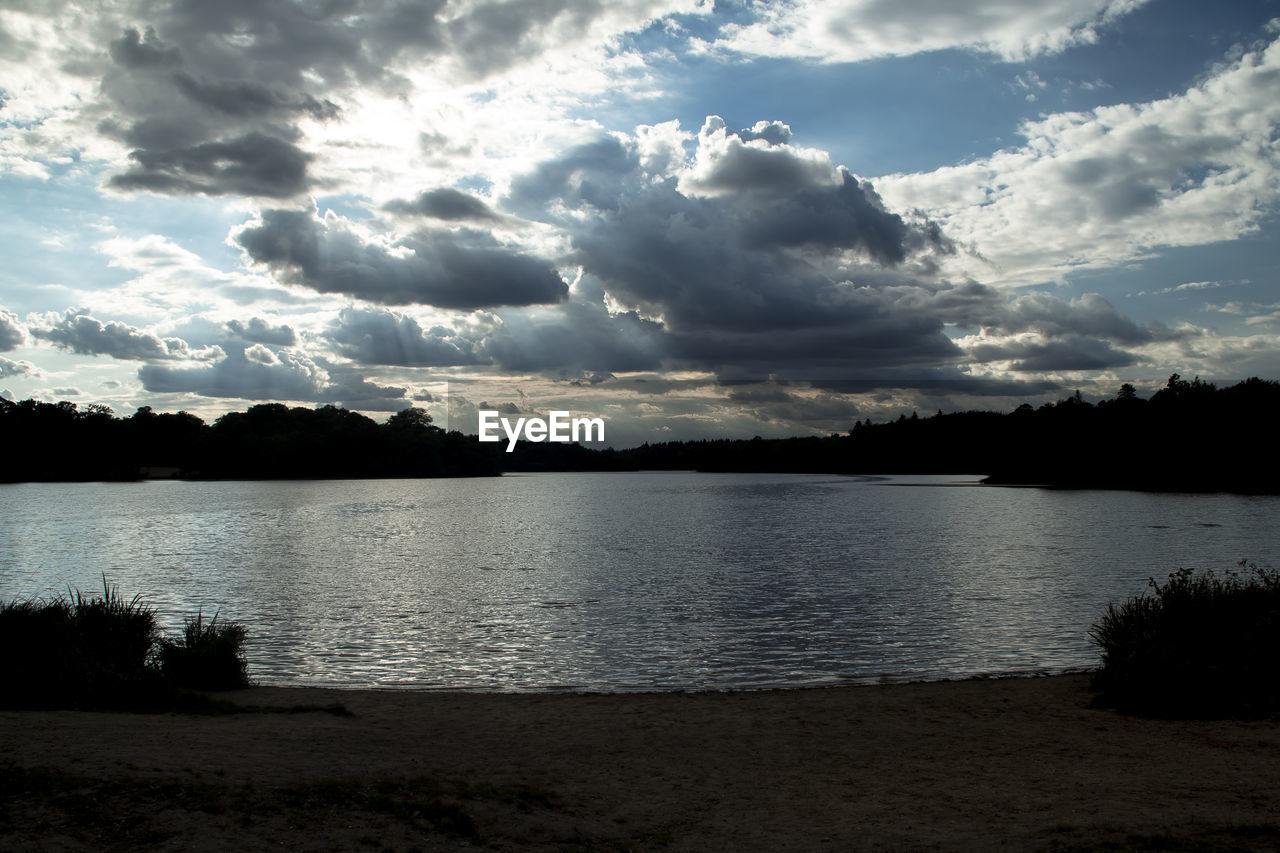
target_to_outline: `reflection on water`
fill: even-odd
[[[102,572],[127,595],[142,593],[171,627],[196,608],[218,610],[250,627],[251,675],[265,683],[524,689],[567,687],[605,690],[736,687],[832,683],[851,679],[952,677],[994,672],[1056,671],[1095,663],[1086,632],[1108,601],[1130,596],[1180,566],[1226,568],[1242,557],[1276,565],[1278,498],[981,487],[966,477],[855,478],[809,475],[659,473],[511,475],[500,479],[12,485],[0,487],[0,508],[9,547],[0,557],[0,598],[100,589]]]

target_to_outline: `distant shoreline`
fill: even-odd
[[[985,472],[993,483],[1045,484],[1057,487],[1265,494],[1280,493],[1280,459],[1272,434],[1280,403],[1280,382],[1254,377],[1224,388],[1199,380],[1185,381],[1176,374],[1149,399],[1138,398],[1132,386],[1123,385],[1115,398],[1089,403],[1078,394],[1035,408],[1026,402],[1010,413],[975,410],[919,416],[917,412],[880,423],[858,420],[836,432],[784,438],[717,438],[648,442],[618,450],[536,439],[485,444],[477,436],[438,428],[425,410],[409,407],[379,423],[360,413],[329,405],[309,409],[268,402],[221,416],[211,426],[187,412],[158,414],[145,407],[125,419],[103,410],[79,411],[74,402],[0,401],[0,438],[27,451],[14,459],[2,475],[13,480],[132,480],[151,475],[219,479],[485,476],[511,472],[694,470],[702,472],[848,474],[893,470],[903,473]],[[59,452],[68,445],[78,448],[75,455]]]
[[[913,471],[890,473],[879,471],[812,471],[663,469],[643,468],[604,470],[577,469],[555,470],[512,470],[490,474],[426,476],[403,475],[349,476],[243,477],[162,476],[152,477],[72,479],[36,479],[16,480],[0,478],[0,486],[29,483],[52,484],[177,482],[194,483],[251,482],[307,482],[377,480],[443,480],[548,474],[620,474],[653,473],[750,474],[789,474],[799,476],[832,476],[873,479],[900,476],[946,476],[971,473],[948,471]],[[1052,489],[1074,491],[1130,491],[1150,493],[1223,494],[1263,496],[1280,494],[1280,479],[1261,481],[1252,479],[1240,480],[1225,478],[1221,480],[1165,481],[1074,478],[1055,480],[1043,477],[980,473],[970,475],[976,478],[973,484],[997,487]]]
[[[57,712],[0,712],[0,772],[9,777],[8,822],[0,826],[0,846],[96,850],[102,839],[199,849],[348,849],[376,842],[384,848],[533,850],[598,849],[674,850],[1079,848],[1190,845],[1266,847],[1280,842],[1280,731],[1274,722],[1150,720],[1092,707],[1085,674],[782,690],[624,693],[515,693],[258,687],[217,696],[245,705],[311,711],[200,716]],[[324,713],[338,704],[353,716]]]

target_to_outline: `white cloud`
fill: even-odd
[[[829,62],[852,62],[959,47],[989,53],[1011,61],[1094,42],[1101,27],[1144,4],[1147,0],[1061,0],[1049,3],[1020,0],[783,0],[759,6],[759,19],[749,24],[725,26],[715,46],[755,56],[792,57]]]
[[[691,167],[680,175],[680,189],[686,194],[716,195],[751,190],[786,193],[802,187],[836,187],[843,181],[842,176],[825,151],[790,145],[791,129],[781,122],[759,122],[753,129],[731,132],[719,115],[707,118],[700,132],[696,155]]]
[[[64,314],[52,313],[28,318],[28,328],[32,337],[48,341],[58,348],[83,355],[104,355],[123,360],[166,361],[174,360],[204,362],[217,361],[226,355],[218,346],[192,347],[184,340],[172,337],[163,338],[152,332],[117,321],[102,322],[81,309],[70,309]]]
[[[984,264],[972,255],[957,255],[948,271],[995,283],[1019,285],[1062,279],[1069,271],[1123,263],[1146,254],[1152,247],[1197,245],[1234,239],[1251,232],[1280,198],[1280,136],[1280,40],[1259,51],[1246,54],[1184,93],[1149,103],[1101,107],[1089,112],[1056,114],[1025,124],[1020,131],[1026,143],[973,162],[925,173],[877,178],[876,187],[891,206],[901,209],[919,208],[941,223],[947,235],[990,261]]]
[[[0,351],[9,351],[15,349],[26,341],[26,330],[24,325],[14,313],[0,306]]]
[[[245,359],[256,364],[264,365],[268,366],[278,364],[279,360],[275,354],[267,347],[259,343],[247,347],[244,351]]]
[[[40,378],[44,376],[43,372],[29,361],[23,360],[15,361],[0,356],[0,378],[5,378],[17,376],[29,376],[35,378]]]

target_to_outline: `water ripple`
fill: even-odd
[[[0,487],[0,510],[10,547],[0,555],[0,593],[5,599],[101,588],[101,570],[127,594],[142,593],[171,629],[198,607],[246,623],[251,674],[263,683],[504,690],[583,689],[600,690],[711,689],[864,682],[1080,669],[1096,662],[1086,633],[1107,602],[1142,592],[1148,580],[1183,566],[1223,568],[1243,557],[1274,566],[1280,553],[1276,498],[987,488],[966,477],[845,478],[822,475],[552,474],[481,480],[414,480],[268,483],[21,484]]]

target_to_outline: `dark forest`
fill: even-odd
[[[782,439],[704,440],[646,444],[625,450],[596,450],[579,445],[522,442],[508,455],[501,444],[481,444],[472,436],[439,428],[420,408],[405,409],[381,424],[357,412],[331,406],[310,409],[266,403],[225,415],[208,425],[190,413],[162,414],[145,407],[122,419],[104,407],[0,399],[0,436],[9,450],[3,480],[125,480],[172,476],[207,479],[484,476],[510,472],[553,471],[691,470],[714,472],[793,472],[850,474],[963,473],[984,475],[990,483],[1099,488],[1276,493],[1280,461],[1274,436],[1280,408],[1280,383],[1254,378],[1226,387],[1173,375],[1164,387],[1145,400],[1127,383],[1112,398],[1089,404],[1078,394],[1036,408],[1026,403],[1011,412],[970,411],[921,417],[916,411],[887,422],[856,421],[845,434]]]

